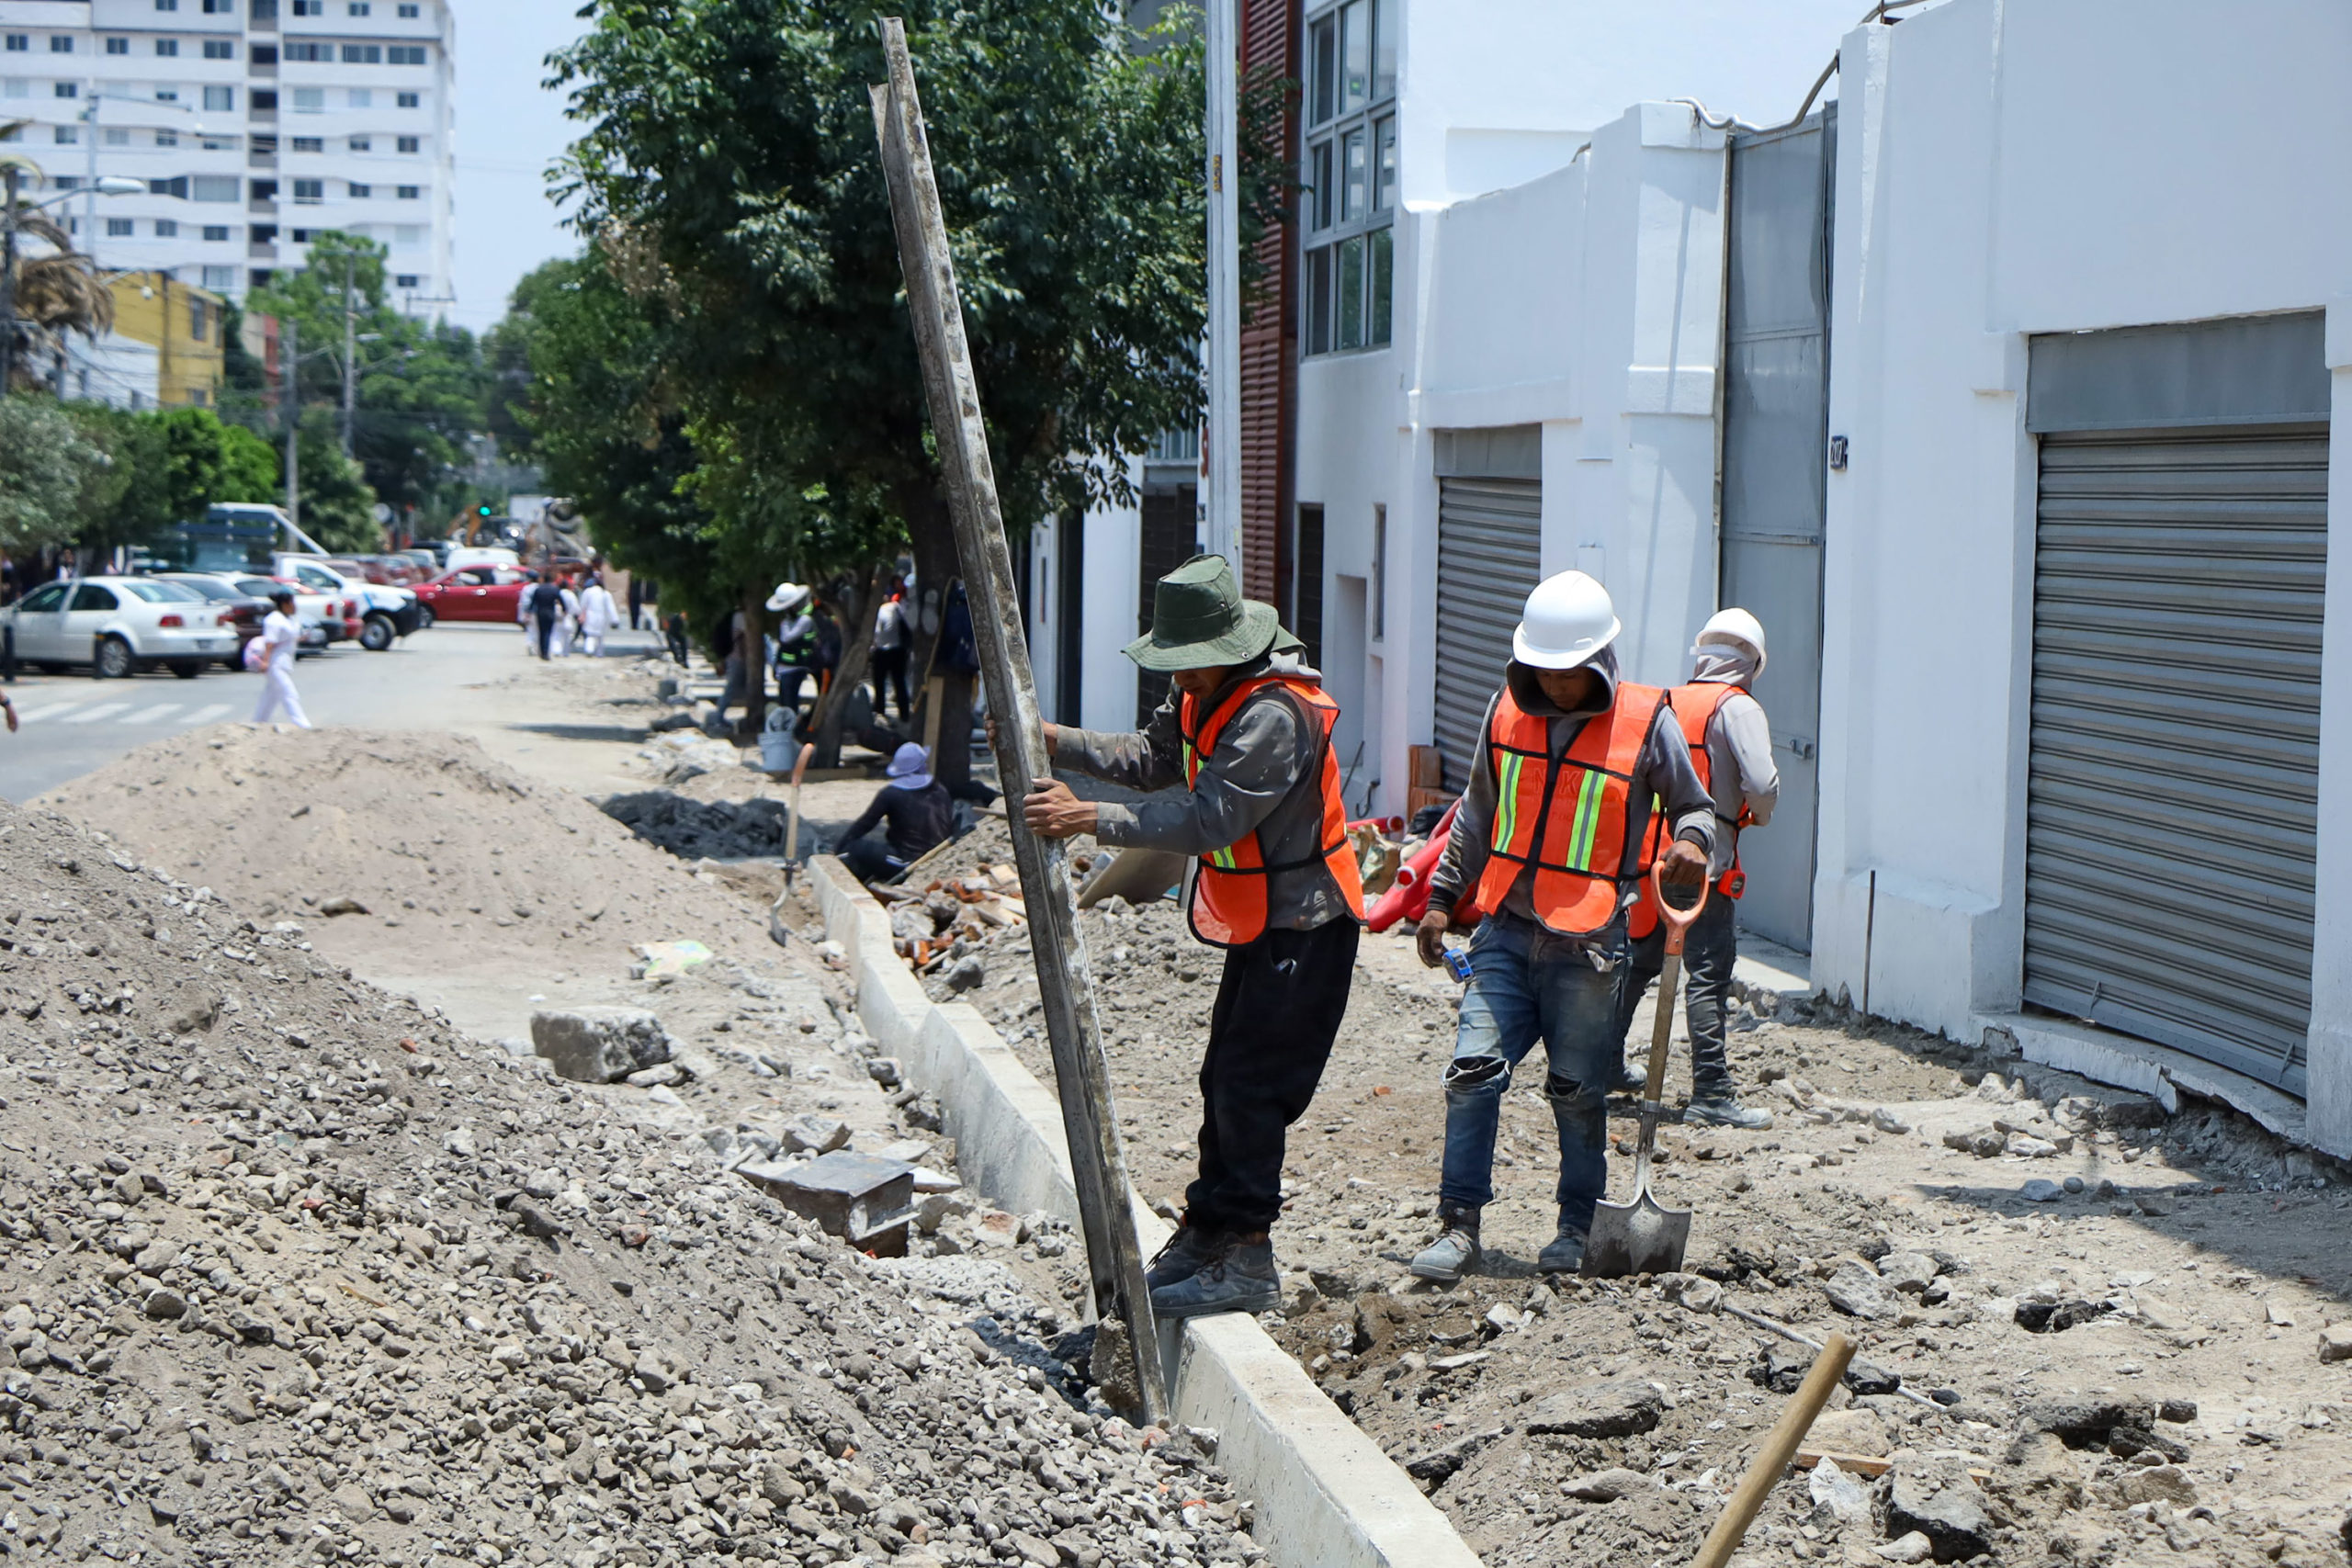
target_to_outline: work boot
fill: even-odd
[[[1541,1273],[1574,1273],[1580,1269],[1586,1249],[1587,1229],[1569,1223],[1564,1211],[1554,1240],[1544,1247],[1538,1256],[1537,1266]]]
[[[1770,1112],[1744,1106],[1730,1089],[1702,1090],[1695,1094],[1684,1111],[1685,1125],[1714,1125],[1758,1131],[1773,1129],[1776,1121]]]
[[[1208,1252],[1198,1269],[1187,1277],[1150,1291],[1153,1313],[1161,1319],[1177,1319],[1219,1313],[1262,1313],[1277,1308],[1281,1295],[1280,1275],[1267,1232],[1224,1232]]]
[[[1155,1291],[1190,1278],[1207,1262],[1220,1233],[1192,1223],[1188,1216],[1147,1267],[1145,1280],[1148,1290]]]
[[[1609,1092],[1627,1094],[1640,1099],[1646,1087],[1646,1073],[1635,1070],[1632,1065],[1621,1059],[1609,1086]]]
[[[1439,1215],[1442,1234],[1413,1258],[1408,1269],[1415,1277],[1446,1284],[1456,1283],[1467,1274],[1476,1271],[1483,1257],[1479,1238],[1480,1212],[1476,1209],[1441,1210]]]

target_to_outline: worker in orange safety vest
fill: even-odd
[[[1749,611],[1732,607],[1717,613],[1702,627],[1691,651],[1695,660],[1690,682],[1672,689],[1668,698],[1699,776],[1713,795],[1717,830],[1710,870],[1713,894],[1688,931],[1684,959],[1686,1014],[1691,1050],[1691,1089],[1685,1122],[1768,1131],[1774,1123],[1770,1112],[1740,1103],[1726,1053],[1724,1022],[1736,953],[1736,903],[1746,888],[1738,856],[1739,830],[1770,822],[1780,790],[1767,714],[1748,690],[1768,657],[1762,626]],[[1642,997],[1663,965],[1665,932],[1645,894],[1629,919],[1629,953],[1618,1009],[1620,1050]]]
[[[1715,833],[1713,810],[1661,690],[1620,680],[1614,643],[1622,627],[1601,583],[1575,570],[1547,579],[1529,593],[1501,689],[1492,700],[1417,941],[1425,964],[1442,964],[1448,931],[1476,919],[1453,1057],[1443,1075],[1447,1111],[1436,1240],[1410,1262],[1413,1275],[1450,1284],[1481,1264],[1481,1209],[1493,1199],[1492,1165],[1502,1096],[1518,1064],[1541,1038],[1549,1060],[1543,1092],[1552,1106],[1561,1147],[1555,1232],[1536,1260],[1543,1272],[1573,1272],[1581,1266],[1587,1235],[1606,1179],[1604,1099],[1623,1061],[1615,1007],[1627,912],[1645,868],[1652,803],[1661,802],[1673,833],[1662,855],[1666,881],[1695,886],[1703,880]]]
[[[1193,935],[1226,953],[1199,1082],[1204,1101],[1197,1171],[1178,1232],[1146,1271],[1155,1314],[1164,1318],[1274,1308],[1281,1292],[1270,1232],[1279,1214],[1286,1130],[1309,1106],[1347,1007],[1363,906],[1360,874],[1345,827],[1341,778],[1329,736],[1339,710],[1269,605],[1243,600],[1227,561],[1203,555],[1157,583],[1152,630],[1125,650],[1143,669],[1169,673],[1172,691],[1140,733],[1111,734],[1046,724],[1046,743],[1056,763],[1156,795],[1130,805],[1080,800],[1059,780],[1037,780],[1023,807],[1028,827],[1046,838],[1091,832],[1102,844],[1172,851],[1196,860],[1186,908]]]

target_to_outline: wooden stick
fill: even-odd
[[[1841,1333],[1832,1332],[1795,1395],[1767,1438],[1693,1560],[1693,1568],[1724,1568],[1771,1490],[1792,1461],[1818,1414],[1840,1381],[1857,1348],[1856,1340]]]
[[[999,781],[1010,806],[1024,798],[1032,780],[1052,776],[961,308],[903,24],[887,17],[880,25],[889,81],[873,89],[873,107],[927,399],[989,696],[1001,743]],[[1040,987],[1040,998],[1069,1150],[1096,1311],[1125,1324],[1144,1420],[1167,1419],[1168,1397],[1095,1007],[1091,966],[1079,931],[1064,840],[1044,839],[1029,831],[1018,809],[1007,810]]]

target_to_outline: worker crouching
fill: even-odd
[[[1359,874],[1345,830],[1340,776],[1329,737],[1338,708],[1268,605],[1244,601],[1223,558],[1200,556],[1158,583],[1152,632],[1125,650],[1140,667],[1170,674],[1172,692],[1140,733],[1113,735],[1046,725],[1046,745],[1057,762],[1132,788],[1163,793],[1130,806],[1081,801],[1057,780],[1036,781],[1023,808],[1028,826],[1047,838],[1091,832],[1103,844],[1170,851],[1198,860],[1186,906],[1193,933],[1227,953],[1199,1080],[1204,1101],[1198,1170],[1179,1230],[1146,1272],[1154,1312],[1162,1318],[1273,1309],[1281,1293],[1270,1232],[1279,1214],[1286,1130],[1310,1105],[1348,1002],[1363,905]]]
[[[1492,1200],[1491,1168],[1501,1100],[1517,1066],[1541,1037],[1548,1056],[1544,1086],[1561,1145],[1555,1235],[1538,1258],[1546,1273],[1578,1269],[1596,1202],[1606,1188],[1604,1097],[1623,1064],[1616,1014],[1626,914],[1642,875],[1653,797],[1674,829],[1661,855],[1666,882],[1692,887],[1704,881],[1713,843],[1713,807],[1660,689],[1620,681],[1613,644],[1621,627],[1607,592],[1594,579],[1573,570],[1546,580],[1529,595],[1503,682],[1486,716],[1482,741],[1417,934],[1423,962],[1442,964],[1446,932],[1482,911],[1467,950],[1470,976],[1461,1007],[1454,1054],[1444,1075],[1447,1111],[1437,1239],[1410,1264],[1418,1277],[1451,1283],[1476,1269],[1481,1258],[1480,1212]]]

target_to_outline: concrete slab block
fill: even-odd
[[[914,1168],[902,1162],[882,1160],[843,1150],[789,1167],[755,1162],[738,1166],[738,1171],[792,1211],[817,1222],[824,1230],[877,1256],[904,1256],[912,1211]]]

